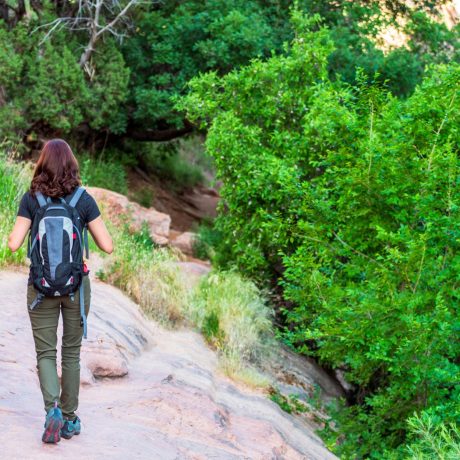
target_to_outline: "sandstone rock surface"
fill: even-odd
[[[201,335],[191,330],[165,330],[144,316],[135,304],[115,288],[93,280],[91,309],[88,319],[88,338],[82,344],[82,367],[92,378],[81,384],[79,413],[83,426],[81,435],[68,441],[63,439],[58,445],[44,445],[41,441],[44,413],[35,365],[35,355],[25,299],[26,274],[2,271],[0,275],[0,287],[2,294],[2,320],[0,324],[0,441],[3,457],[11,459],[77,458],[82,459],[215,459],[224,460],[257,459],[312,459],[325,460],[337,458],[324,447],[319,438],[298,419],[284,412],[263,393],[236,384],[218,372],[216,354],[206,346]]]
[[[171,245],[179,249],[183,253],[187,255],[193,255],[193,248],[194,242],[196,238],[196,234],[192,232],[183,232],[178,235],[174,238],[170,240]]]
[[[118,193],[98,187],[87,187],[88,192],[99,202],[106,206],[110,218],[117,222],[122,222],[122,219],[126,219],[130,226],[136,230],[140,230],[144,221],[147,222],[150,232],[151,237],[157,244],[164,245],[169,242],[169,234],[171,219],[169,215],[159,212],[152,207],[147,209],[135,202],[130,201],[127,197]]]

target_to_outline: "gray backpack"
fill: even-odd
[[[89,258],[87,227],[82,222],[79,214],[75,207],[84,191],[84,187],[77,187],[72,195],[63,198],[57,203],[46,197],[40,191],[35,194],[40,206],[34,217],[29,235],[28,256],[31,262],[31,271],[33,283],[38,292],[37,296],[29,306],[31,310],[37,308],[44,297],[68,295],[74,300],[74,293],[79,289],[80,299],[80,311],[84,337],[87,338],[87,325],[84,304],[84,291],[82,279],[87,270],[83,260],[83,246],[86,250],[86,257]]]

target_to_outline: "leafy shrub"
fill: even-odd
[[[221,78],[212,72],[190,81],[192,92],[178,105],[187,109],[190,117],[208,127],[207,150],[215,159],[218,179],[222,180],[220,215],[216,222],[223,239],[217,248],[225,265],[236,263],[241,270],[262,282],[277,279],[284,292],[284,340],[301,352],[317,356],[324,364],[344,370],[346,379],[356,387],[352,406],[342,410],[336,423],[346,438],[334,448],[345,458],[381,458],[384,449],[395,449],[406,440],[408,418],[429,407],[440,420],[448,423],[460,417],[459,398],[459,285],[459,169],[460,66],[454,63],[432,67],[423,82],[405,102],[397,99],[359,72],[356,88],[328,79],[327,62],[333,47],[327,30],[317,27],[317,20],[292,12],[296,36],[284,55],[256,61]]]
[[[206,143],[208,152],[214,159],[217,177],[223,184],[220,191],[222,198],[219,204],[221,214],[216,221],[216,229],[223,235],[218,247],[222,264],[230,266],[236,261],[238,267],[262,279],[272,266],[280,262],[279,249],[290,246],[294,237],[287,231],[294,222],[297,206],[303,195],[303,191],[299,184],[307,173],[300,167],[307,161],[304,150],[307,142],[303,128],[304,117],[314,93],[316,81],[327,80],[327,58],[333,47],[327,32],[323,29],[316,33],[309,31],[309,27],[318,23],[319,17],[305,23],[298,13],[294,19],[299,29],[298,36],[285,55],[272,57],[269,61],[254,60],[252,64],[221,78],[212,72],[190,81],[191,93],[179,103],[178,107],[187,109],[190,119],[202,122],[202,126],[210,126]]]

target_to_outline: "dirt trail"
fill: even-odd
[[[169,331],[146,319],[135,304],[116,288],[93,280],[91,311],[88,320],[88,340],[83,342],[82,361],[82,381],[79,414],[83,422],[82,435],[53,445],[44,445],[41,441],[44,413],[35,365],[35,357],[31,332],[25,304],[26,274],[0,271],[0,291],[2,295],[2,320],[0,324],[0,432],[1,458],[18,459],[66,458],[93,459],[160,459],[164,460],[209,459],[331,459],[335,458],[322,444],[319,438],[262,394],[237,385],[216,371],[217,362],[215,353],[207,347],[200,335],[190,330]],[[129,374],[120,378],[101,378],[94,380],[87,367],[103,373],[112,366],[115,370],[125,366]]]

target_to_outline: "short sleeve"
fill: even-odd
[[[28,191],[22,196],[17,214],[17,216],[19,216],[27,218],[31,220],[32,220],[32,215],[33,213],[31,207],[31,197]]]
[[[95,200],[89,193],[85,193],[84,220],[88,223],[92,221],[101,215],[99,208]]]

